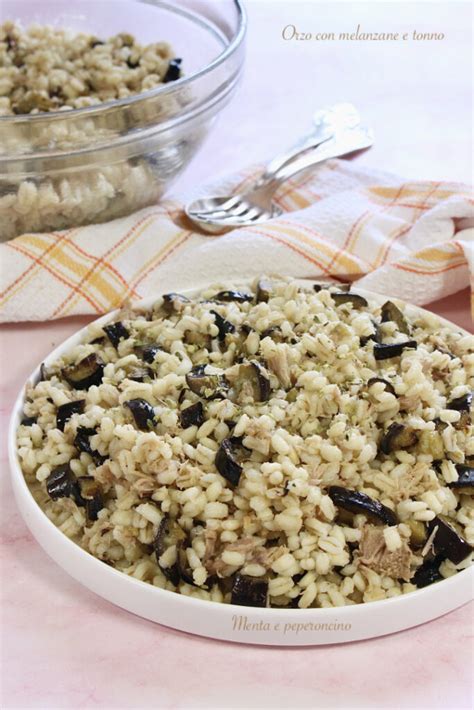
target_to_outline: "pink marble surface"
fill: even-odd
[[[82,317],[52,323],[5,326],[1,335],[1,390],[2,462],[0,485],[1,646],[0,701],[1,708],[326,708],[470,708],[473,700],[473,604],[428,624],[384,638],[336,646],[300,649],[245,647],[193,637],[147,622],[107,603],[79,585],[47,557],[28,532],[12,500],[5,449],[6,425],[13,399],[26,376],[52,348],[88,321]],[[309,2],[252,2],[248,3],[250,19],[248,67],[241,92],[177,187],[186,188],[216,172],[240,167],[249,156],[241,146],[256,146],[251,158],[259,160],[283,145],[318,105],[341,99],[354,101],[377,128],[377,147],[360,158],[365,164],[417,178],[467,180],[471,177],[469,65],[469,3],[351,3],[345,5]],[[344,31],[362,21],[367,29],[394,31],[403,27],[445,32],[447,38],[441,43],[401,47],[365,45],[282,44],[280,29],[290,22],[302,29]],[[467,290],[429,306],[432,310],[471,330]]]

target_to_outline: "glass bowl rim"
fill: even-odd
[[[34,114],[5,115],[0,117],[0,124],[13,124],[22,122],[35,123],[46,120],[51,121],[71,119],[97,115],[104,111],[130,106],[157,96],[170,94],[176,91],[176,87],[183,87],[208,74],[225,62],[227,58],[235,53],[242,44],[246,34],[247,26],[247,13],[241,0],[232,0],[233,5],[237,12],[237,27],[229,43],[219,55],[210,63],[198,71],[170,83],[168,87],[163,85],[120,99],[109,100],[95,105],[80,108],[47,112],[41,112]],[[183,8],[174,6],[166,0],[156,0],[156,5],[165,9],[193,20],[198,20],[203,24],[202,16],[196,12]],[[146,0],[134,0],[150,4]]]

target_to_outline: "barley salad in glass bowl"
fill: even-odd
[[[451,578],[466,573],[474,554],[474,443],[472,417],[474,373],[474,337],[423,310],[344,286],[265,278],[239,289],[221,283],[190,295],[171,293],[92,323],[74,344],[42,365],[38,381],[30,383],[19,403],[22,420],[14,422],[15,456],[31,495],[52,524],[67,538],[108,567],[152,587],[200,600],[267,611],[335,611],[418,593],[421,589],[441,587]]]
[[[75,0],[74,4],[59,0],[42,0],[41,4],[25,0],[2,0],[0,16],[0,242],[30,231],[51,231],[111,220],[157,202],[199,148],[218,114],[235,93],[243,67],[246,18],[239,0],[224,0],[216,4],[203,4],[196,0],[180,0],[179,4],[158,0]]]

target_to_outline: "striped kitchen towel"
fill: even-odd
[[[331,160],[320,166],[316,171],[283,184],[275,197],[285,214],[269,223],[211,238],[198,233],[184,215],[182,205],[191,195],[170,199],[115,221],[53,233],[27,234],[0,245],[0,309],[2,322],[55,319],[76,314],[101,314],[126,303],[161,291],[177,290],[217,281],[238,282],[261,273],[355,281],[365,288],[421,305],[466,288],[474,272],[474,201],[468,187],[455,183],[406,181],[341,160]],[[259,172],[254,168],[199,192],[225,194],[233,188],[246,188]]]

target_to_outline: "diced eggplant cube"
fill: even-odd
[[[173,520],[166,514],[160,524],[153,542],[153,546],[158,565],[164,575],[174,586],[178,586],[181,580],[179,550],[186,539],[186,534],[177,522]],[[160,558],[172,545],[176,546],[176,560],[172,565],[165,567],[160,562]]]
[[[85,400],[74,400],[76,401],[68,402],[59,406],[57,410],[56,417],[56,425],[59,430],[63,432],[66,423],[74,414],[78,414],[83,413],[85,406]]]
[[[462,412],[469,412],[472,405],[473,397],[473,393],[469,392],[462,396],[452,400],[447,403],[446,408],[451,409]]]
[[[251,294],[238,291],[230,290],[218,292],[212,299],[219,302],[237,302],[241,303],[253,301],[253,295]]]
[[[76,504],[85,507],[87,516],[89,520],[94,521],[98,519],[98,514],[105,504],[104,499],[104,495],[102,487],[100,483],[92,477],[86,476],[77,478],[78,486],[78,494],[76,497]]]
[[[181,68],[182,58],[175,58],[170,60],[167,71],[162,79],[163,83],[168,83],[172,81],[175,81],[179,79],[181,75]]]
[[[254,607],[266,607],[268,595],[268,582],[265,580],[241,574],[236,574],[235,577],[231,595],[231,604]]]
[[[388,455],[392,452],[408,448],[417,443],[419,435],[417,431],[410,427],[400,423],[392,423],[382,437],[379,448],[383,454]]]
[[[90,437],[96,434],[96,428],[78,427],[74,441],[74,445],[78,450],[89,454],[97,465],[101,465],[106,459],[106,457],[102,455],[97,451],[92,449],[90,442]]]
[[[129,331],[125,327],[121,321],[105,326],[103,329],[113,346],[117,349],[119,344],[122,339],[128,339],[130,335]]]
[[[20,423],[23,426],[31,426],[36,423],[37,423],[37,417],[34,416],[30,417],[25,417],[27,416],[23,417]]]
[[[437,528],[433,542],[434,550],[436,554],[441,554],[455,564],[462,562],[471,552],[473,548],[471,546],[454,527],[448,519],[441,515],[437,515],[428,525],[428,535],[430,535],[436,527]]]
[[[95,353],[91,353],[77,364],[69,366],[63,371],[64,378],[74,389],[83,390],[88,389],[94,385],[100,385],[102,381],[104,368],[104,363]]]
[[[474,467],[463,464],[457,464],[456,468],[458,475],[458,479],[455,481],[448,484],[448,486],[458,493],[470,494],[470,495],[474,494]]]
[[[411,349],[417,349],[417,342],[414,340],[409,340],[399,343],[394,343],[390,344],[382,343],[374,343],[373,350],[374,356],[376,360],[384,360],[399,356],[403,353],[404,349],[410,348]]]
[[[181,410],[180,415],[180,423],[182,428],[185,429],[189,427],[194,425],[199,427],[204,421],[204,410],[202,402],[197,402]]]
[[[68,464],[63,464],[52,470],[46,480],[46,487],[48,494],[53,501],[63,497],[68,497],[74,494],[77,489],[77,479],[75,475]]]
[[[233,437],[222,441],[216,454],[215,461],[216,467],[220,474],[234,486],[238,485],[243,468],[239,460],[239,449],[244,448]]]
[[[154,409],[150,403],[144,399],[140,398],[135,398],[124,403],[124,406],[128,408],[131,412],[138,428],[143,431],[147,431],[154,427],[156,423]]]
[[[398,519],[394,512],[386,506],[364,493],[338,486],[330,486],[328,490],[328,495],[336,506],[355,514],[364,514],[371,520],[377,523],[383,523],[390,526],[398,524]]]
[[[367,385],[369,388],[373,385],[377,383],[382,383],[384,386],[386,391],[391,394],[395,396],[395,390],[392,384],[386,380],[382,378],[376,377],[372,378],[370,378],[367,383]]]
[[[206,399],[214,399],[219,397],[223,397],[228,386],[224,377],[216,374],[206,374],[205,369],[205,365],[197,365],[190,370],[185,376],[186,382],[190,390],[197,395]]]
[[[438,555],[433,558],[425,559],[423,563],[416,571],[410,582],[419,588],[423,588],[441,580],[442,576],[439,570],[440,565],[444,558]]]
[[[215,323],[218,329],[218,339],[221,341],[225,340],[226,335],[231,334],[235,332],[235,326],[231,323],[222,317],[220,314],[213,310],[211,312],[215,319]]]
[[[395,322],[397,326],[399,331],[404,333],[408,335],[410,334],[410,328],[406,319],[404,315],[398,307],[391,301],[386,301],[388,302],[384,303],[381,309],[381,318],[382,322],[390,321]]]
[[[350,293],[331,292],[331,296],[337,307],[344,304],[350,303],[354,309],[358,309],[363,308],[368,306],[368,302],[365,298],[358,294],[348,292]]]

